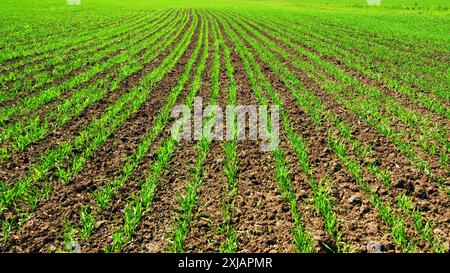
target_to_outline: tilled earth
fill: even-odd
[[[260,105],[252,84],[258,85],[269,104],[275,104],[261,80],[262,76],[278,96],[288,120],[280,119],[280,142],[278,147],[283,153],[292,186],[289,190],[295,195],[295,208],[300,216],[300,223],[295,221],[293,205],[286,201],[277,174],[278,166],[273,151],[261,151],[260,141],[244,140],[237,143],[236,193],[230,195],[226,172],[225,140],[212,140],[205,162],[201,167],[202,177],[188,223],[188,232],[182,243],[185,252],[224,252],[228,226],[236,231],[236,252],[298,252],[294,231],[300,224],[310,236],[313,252],[354,251],[359,252],[373,251],[368,245],[377,245],[382,252],[407,252],[406,244],[395,240],[393,221],[398,220],[405,224],[404,237],[415,244],[411,251],[426,252],[448,251],[450,226],[449,169],[438,157],[423,150],[414,136],[425,137],[383,108],[378,111],[389,118],[393,132],[403,132],[402,136],[423,160],[427,160],[430,172],[444,181],[440,185],[413,160],[404,154],[395,141],[378,130],[364,117],[348,108],[313,77],[310,71],[300,69],[294,61],[273,50],[272,55],[323,105],[323,123],[317,124],[310,112],[293,92],[293,84],[285,81],[278,70],[252,46],[251,40],[263,45],[266,37],[285,52],[297,56],[297,50],[270,34],[274,27],[240,16],[252,27],[258,26],[259,37],[249,31],[244,38],[238,31],[244,25],[230,16],[223,20],[223,13],[182,10],[190,15],[188,22],[177,38],[157,57],[150,61],[142,61],[142,69],[126,78],[117,89],[86,107],[82,112],[51,132],[0,162],[0,175],[6,189],[32,173],[33,167],[49,151],[56,149],[64,141],[76,137],[82,129],[103,115],[111,104],[139,84],[144,77],[161,65],[195,23],[192,38],[176,64],[158,81],[143,104],[109,136],[67,184],[58,179],[57,168],[68,166],[64,161],[58,164],[33,186],[39,189],[42,182],[51,184],[51,192],[46,196],[42,196],[34,210],[23,199],[13,203],[15,209],[1,207],[1,219],[5,224],[24,208],[28,215],[9,229],[4,225],[0,250],[4,252],[68,252],[67,243],[76,241],[84,252],[103,252],[116,242],[115,233],[125,225],[124,212],[140,191],[158,157],[158,149],[170,136],[175,119],[169,118],[124,185],[115,195],[106,211],[100,209],[94,192],[120,176],[129,157],[133,154],[144,137],[154,126],[171,93],[177,86],[200,39],[201,23],[209,28],[204,33],[209,44],[208,54],[196,96],[202,97],[204,105],[209,102],[216,79],[219,90],[217,105],[224,109],[229,103],[231,81],[236,83],[237,105]],[[176,143],[169,163],[159,176],[150,208],[142,212],[131,236],[120,250],[124,252],[165,252],[173,250],[176,225],[182,212],[180,200],[185,196],[188,183],[193,179],[193,171],[198,159],[197,141],[182,140]],[[286,34],[292,42],[356,79],[361,85],[376,88],[399,104],[428,119],[430,124],[449,129],[449,119],[399,93],[342,60],[327,55]],[[329,144],[330,134],[338,130],[335,122],[326,118],[325,113],[348,125],[353,141],[372,149],[369,155],[361,158],[348,140],[341,138],[347,148],[346,155],[361,169],[360,174],[370,189],[369,193],[362,188],[348,164]],[[326,217],[320,209],[312,179],[323,186],[330,205],[329,211],[337,221],[336,230],[329,232],[326,228]],[[294,133],[305,142],[311,175],[306,174],[297,154],[298,144],[291,142],[283,122],[289,122]],[[195,71],[201,62],[202,44],[197,58],[174,105],[184,104],[195,80]],[[80,213],[88,204],[94,212],[91,234],[86,238],[81,237],[80,228],[85,220]],[[305,56],[298,56],[335,83],[341,81],[333,73]],[[389,187],[368,169],[369,163],[389,171],[391,183]],[[342,84],[343,88],[355,96],[342,99],[355,104],[368,98],[350,85]],[[48,109],[54,109],[75,90],[71,90],[41,108],[38,112],[43,119]],[[389,212],[396,217],[387,220],[373,202],[373,196],[378,196],[390,207]],[[406,195],[411,201],[411,210],[406,212],[400,208],[399,197]],[[55,82],[55,86],[84,71],[80,69]],[[214,54],[218,54],[218,79],[214,78]],[[225,221],[225,205],[231,206],[230,221]],[[423,220],[419,228],[412,212],[417,212]],[[233,70],[231,80],[226,69],[227,57]],[[88,86],[104,75],[100,73],[84,84]],[[254,66],[245,56],[251,56],[259,66]],[[386,47],[403,45],[386,41]],[[437,149],[449,149],[440,142]],[[425,226],[432,233],[424,237]],[[242,44],[237,44],[232,35],[236,35]],[[111,59],[116,52],[99,60]],[[1,107],[8,107],[14,104],[7,102]],[[154,32],[166,27],[161,24]],[[15,120],[27,120],[24,115]],[[148,22],[161,20],[158,16]],[[144,48],[135,58],[145,53]],[[144,39],[148,33],[139,34]],[[10,147],[6,141],[3,147]]]

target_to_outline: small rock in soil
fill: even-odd
[[[353,205],[359,204],[363,203],[362,202],[361,196],[359,194],[355,194],[353,195],[348,199],[348,203],[351,204],[355,204]]]
[[[379,159],[377,158],[368,158],[365,160],[365,164],[368,165],[382,166],[381,165],[381,163]]]
[[[417,187],[415,193],[416,191],[416,196],[420,198],[421,199],[425,199],[427,198],[427,194],[423,187]]]
[[[72,242],[68,242],[66,248],[72,253],[81,253],[81,248],[80,244],[76,241],[70,241]]]
[[[433,231],[434,234],[441,236],[446,236],[446,233],[440,229],[439,228],[435,228]]]
[[[276,245],[277,242],[276,239],[272,238],[273,239],[269,239],[266,241],[267,245]]]
[[[448,242],[444,242],[443,245],[445,251],[448,252],[450,249],[450,243],[447,241]]]
[[[371,223],[367,225],[367,231],[372,234],[376,234],[378,231],[378,225],[375,223]]]
[[[333,163],[331,168],[333,172],[337,172],[341,170],[342,169],[342,165],[338,162],[335,162]]]
[[[306,191],[304,190],[300,190],[298,193],[299,197],[302,198],[307,198],[308,195]]]
[[[249,173],[248,176],[249,179],[252,180],[256,181],[256,177],[257,175],[256,171],[253,171]]]
[[[379,243],[375,242],[369,242],[367,245],[367,251],[370,253],[382,253],[381,249],[381,245]]]
[[[105,222],[108,222],[105,220],[101,220],[103,221],[99,221],[95,222],[94,227],[96,229],[100,228]]]
[[[395,188],[405,189],[410,192],[412,192],[414,191],[414,187],[412,183],[403,179],[399,179],[399,180],[393,182],[392,186]]]
[[[432,187],[428,187],[427,189],[427,193],[430,195],[432,195],[436,192],[436,188]]]
[[[363,205],[362,207],[361,205],[360,214],[363,215],[369,212],[370,210],[369,206],[365,205]]]

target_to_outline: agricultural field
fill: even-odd
[[[0,1],[0,252],[334,252],[449,252],[450,218],[450,13],[448,0],[382,0],[380,5],[368,5],[366,0],[203,1],[107,0],[82,0],[72,6],[63,0]],[[231,115],[232,125],[229,138],[214,139],[203,133],[194,139],[174,138],[174,109],[180,105],[193,110],[198,98],[202,98],[203,105],[230,106],[246,105],[276,107],[279,121],[277,146],[267,150],[261,149],[261,143],[275,139],[275,131],[270,128],[269,139],[239,139],[238,114]],[[220,115],[212,114],[200,118],[200,126],[210,125]],[[244,132],[250,130],[250,124],[245,124]]]

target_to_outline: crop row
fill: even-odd
[[[49,102],[57,98],[64,92],[69,91],[87,82],[105,69],[112,67],[116,59],[120,59],[121,55],[121,50],[133,45],[136,43],[138,46],[141,42],[145,42],[152,36],[147,34],[143,37],[137,36],[132,39],[128,40],[121,44],[116,45],[110,49],[111,53],[117,52],[115,56],[114,53],[111,57],[103,62],[96,63],[78,75],[75,75],[59,85],[48,88],[34,94],[19,101],[14,105],[1,109],[0,114],[2,124],[17,115],[25,115],[39,108]],[[166,20],[161,22],[156,22],[149,26],[158,26],[158,23],[167,23],[169,18],[166,18]]]
[[[110,30],[99,37],[103,42],[96,41],[91,44],[82,45],[78,48],[73,48],[71,54],[62,55],[56,55],[41,62],[34,61],[31,65],[22,65],[19,69],[9,69],[9,74],[1,75],[0,82],[4,89],[0,95],[0,103],[16,100],[18,96],[26,96],[50,85],[56,85],[62,82],[66,78],[79,73],[86,69],[86,66],[98,62],[114,53],[114,46],[134,36],[138,36],[139,30],[144,31],[151,21],[148,20],[154,16],[140,18],[139,23],[133,22],[128,22],[117,28]],[[170,11],[164,14],[170,16]]]
[[[174,31],[178,20],[172,20],[170,17],[161,23],[164,28],[158,32],[159,27],[149,34],[150,39],[130,47],[124,52],[104,63],[111,63],[112,68],[110,72],[102,71],[98,73],[104,73],[104,77],[99,77],[93,84],[76,91],[68,98],[60,102],[55,109],[49,109],[39,116],[39,113],[30,117],[24,121],[19,121],[9,124],[3,128],[3,132],[2,142],[9,141],[11,144],[11,148],[3,147],[3,159],[10,155],[11,151],[24,149],[31,143],[43,138],[52,130],[58,128],[91,104],[100,99],[106,94],[115,91],[126,78],[141,70],[146,60],[150,61],[160,53],[171,42],[169,34]],[[163,36],[168,42],[161,44],[153,44]],[[169,25],[164,25],[169,21]],[[144,51],[144,55],[139,53]]]
[[[0,62],[4,62],[16,64],[17,62],[34,60],[36,58],[41,59],[47,57],[56,51],[60,51],[60,53],[69,53],[71,48],[75,46],[79,43],[82,43],[88,41],[92,42],[96,40],[94,35],[110,27],[119,25],[124,21],[130,20],[140,16],[132,15],[133,16],[122,18],[122,20],[115,21],[116,17],[106,18],[97,22],[98,24],[96,28],[77,29],[76,35],[74,35],[70,38],[56,39],[50,43],[44,41],[42,46],[34,44],[29,44],[19,48],[11,48],[2,52],[0,56]],[[21,35],[27,37],[25,33],[21,32],[17,32]]]
[[[333,81],[329,79],[328,75],[320,71],[317,65],[312,67],[311,63],[295,56],[280,48],[274,47],[277,51],[276,53],[280,55],[287,60],[291,60],[292,64],[301,71],[306,71],[308,76],[349,109],[353,111],[361,118],[365,120],[372,126],[384,135],[391,139],[404,154],[412,161],[426,174],[430,176],[432,180],[443,186],[444,178],[433,174],[429,167],[429,160],[422,155],[414,152],[421,148],[427,152],[430,156],[436,156],[441,164],[448,167],[448,140],[446,140],[446,129],[436,132],[441,128],[431,129],[435,127],[425,127],[426,121],[419,125],[414,121],[420,119],[417,115],[410,111],[402,112],[398,110],[394,112],[398,114],[404,113],[405,117],[404,120],[410,121],[410,124],[414,124],[422,132],[427,135],[431,134],[443,142],[440,150],[428,139],[417,133],[411,132],[411,137],[420,143],[419,147],[412,145],[407,138],[409,132],[405,130],[399,132],[394,129],[391,117],[383,114],[379,109],[382,107],[379,101],[380,95],[378,90],[374,88],[364,89],[351,77],[320,58],[320,57],[309,54],[313,60],[319,63],[322,67],[326,67],[331,74],[336,78]],[[294,44],[278,33],[273,38],[285,42],[303,54],[307,54],[304,49]],[[346,88],[347,84],[351,84],[352,87],[362,94],[369,93],[371,99],[363,99]],[[274,45],[277,44],[260,34],[258,38],[264,39],[264,42]],[[391,105],[395,105],[394,100],[386,99]]]
[[[161,145],[157,150],[154,161],[151,162],[149,166],[150,171],[146,178],[142,182],[138,193],[128,200],[123,213],[123,224],[113,233],[113,244],[106,249],[109,251],[119,251],[130,242],[134,233],[144,214],[150,210],[153,204],[153,200],[154,194],[158,187],[165,168],[168,166],[177,147],[177,139],[172,136],[167,136]],[[209,36],[205,35],[208,28],[208,25],[203,14],[200,14],[201,22],[197,45],[189,59],[185,69],[177,84],[173,89],[173,103],[175,103],[177,94],[181,91],[188,80],[195,63],[200,54],[200,50],[203,44],[203,50],[200,59],[199,64],[195,70],[194,79],[189,89],[189,93],[184,103],[188,108],[192,107],[195,96],[201,85],[201,76],[204,69],[208,55]],[[168,108],[167,114],[170,113],[171,108]],[[181,133],[183,126],[180,126],[179,129]]]
[[[394,50],[390,47],[386,50],[386,46],[373,43],[367,44],[367,36],[356,36],[353,34],[345,34],[333,28],[321,28],[302,21],[300,26],[300,22],[290,21],[286,22],[275,19],[269,19],[274,23],[288,27],[292,30],[296,30],[298,34],[302,34],[307,37],[320,40],[333,51],[328,51],[332,54],[367,75],[405,94],[412,99],[417,101],[435,111],[443,113],[442,106],[438,100],[449,101],[448,93],[445,92],[445,62],[430,60],[429,55],[421,57],[411,53],[411,51],[403,49]],[[429,93],[430,91],[435,94],[430,96],[422,93]],[[415,91],[413,87],[417,88],[420,87],[420,90]],[[407,86],[403,85],[407,82]]]
[[[43,198],[47,197],[51,190],[50,176],[56,168],[58,180],[70,181],[70,179],[80,172],[85,164],[106,141],[111,134],[139,108],[153,90],[157,83],[163,78],[165,74],[173,68],[185,50],[192,35],[192,31],[185,34],[181,40],[156,68],[146,75],[134,86],[110,105],[102,115],[92,121],[80,131],[76,137],[65,141],[56,147],[45,152],[38,163],[31,165],[28,173],[9,187],[2,183],[2,188],[0,192],[0,205],[3,221],[3,233],[27,218],[30,211],[34,210]],[[8,211],[13,211],[15,216],[6,221],[5,217]]]
[[[304,107],[308,107],[307,112],[317,115],[312,119],[314,120],[321,121],[323,113],[317,112],[320,108],[316,109],[311,108],[311,103],[318,103],[318,105],[322,105],[321,108],[325,110],[322,104],[316,99],[313,96],[309,91],[302,88],[302,93],[297,92],[294,90],[302,86],[296,77],[285,68],[283,68],[282,63],[276,59],[270,52],[271,50],[276,51],[276,47],[272,45],[272,47],[268,48],[261,47],[261,45],[247,35],[241,30],[242,37],[245,37],[248,42],[260,56],[280,77],[286,84],[289,89],[293,91],[294,95],[300,103],[301,101]],[[394,238],[399,238],[397,241],[399,245],[403,245],[407,251],[412,248],[411,243],[406,240],[403,233],[399,232],[404,230],[403,224],[397,224],[399,223],[403,223],[401,217],[399,217],[400,220],[391,215],[390,219],[395,218],[397,221],[389,221],[387,222],[393,226],[392,234]],[[355,162],[348,161],[345,157],[341,156],[340,158],[348,167],[349,171],[353,173],[358,182],[362,181],[361,178],[361,170],[362,166]],[[378,207],[387,207],[380,200],[376,199],[374,203]],[[349,130],[344,130],[345,135],[349,136]],[[377,170],[380,174],[380,177],[384,177],[383,172],[379,172],[381,170]],[[345,129],[341,122],[340,126],[340,130]],[[332,120],[339,121],[337,117],[332,117]],[[342,155],[342,152],[335,152],[338,156]],[[362,187],[363,191],[367,189],[367,187]],[[286,73],[287,77],[282,75],[282,73]],[[422,229],[417,232],[423,233]],[[277,63],[279,67],[273,66]],[[296,83],[293,87],[292,83]],[[326,114],[330,115],[330,111]],[[384,181],[388,181],[387,177]],[[309,94],[309,97],[304,93]],[[335,146],[329,145],[333,148]],[[241,20],[242,25],[244,24]]]

